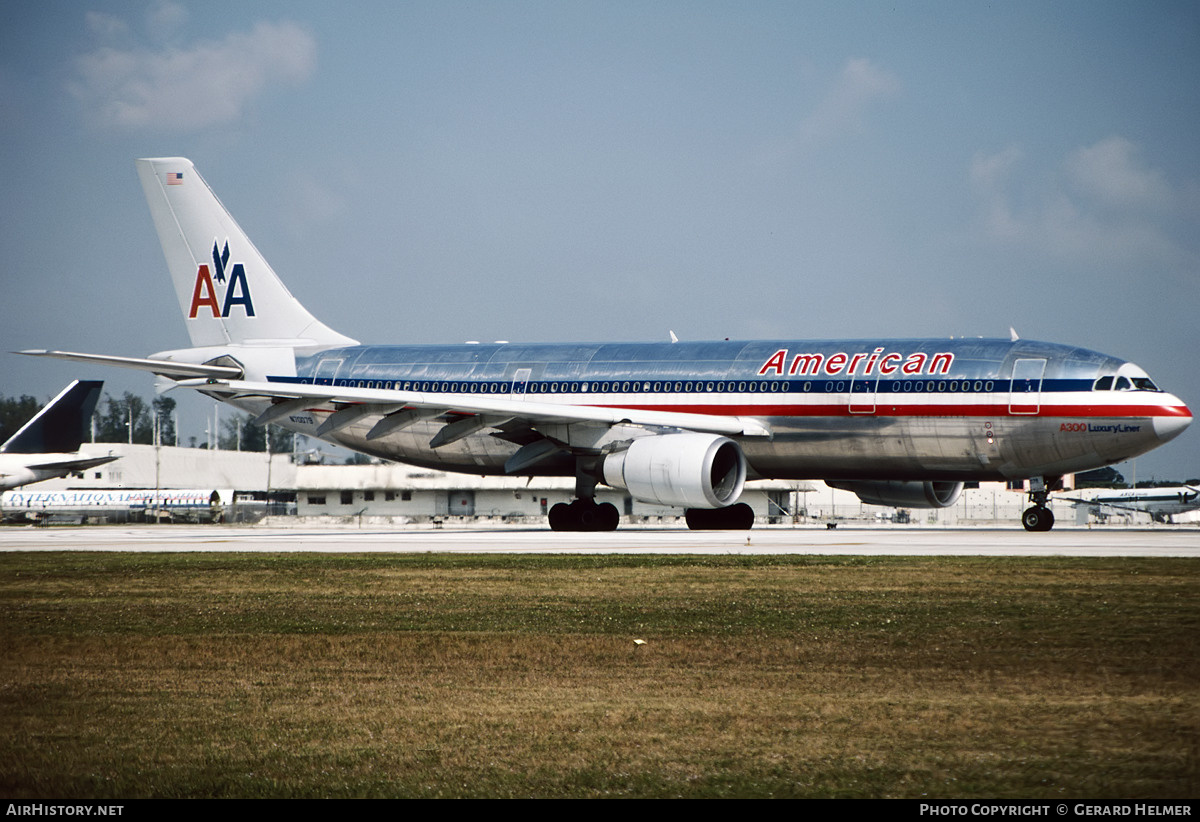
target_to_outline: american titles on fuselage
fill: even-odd
[[[825,355],[818,353],[798,353],[789,358],[789,349],[779,349],[766,360],[756,373],[760,376],[772,374],[777,376],[820,375],[871,376],[874,372],[886,376],[898,373],[908,376],[937,375],[948,375],[954,360],[954,354],[949,352],[938,352],[931,355],[924,352],[914,352],[906,356],[898,352],[884,353],[885,347],[876,347],[872,353],[861,352],[852,354],[841,352]],[[860,374],[856,373],[861,363],[864,367]]]

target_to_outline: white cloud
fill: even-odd
[[[174,35],[182,26],[188,17],[187,9],[180,4],[166,0],[161,0],[151,7],[147,13],[146,22],[148,34],[156,41],[163,41]]]
[[[865,58],[850,59],[844,66],[835,83],[811,114],[806,117],[801,126],[801,134],[806,140],[823,142],[846,132],[856,131],[861,127],[863,117],[875,101],[893,96],[900,90],[901,84],[897,78]]]
[[[1134,143],[1114,135],[1094,145],[1078,149],[1066,159],[1066,170],[1072,182],[1083,195],[1093,199],[1099,204],[1110,208],[1161,211],[1170,209],[1173,199],[1171,188],[1160,171],[1147,168],[1140,163]]]
[[[177,131],[189,131],[232,122],[239,118],[253,101],[275,84],[296,84],[308,78],[315,66],[316,44],[312,36],[296,24],[260,22],[247,33],[232,33],[219,41],[200,42],[187,47],[158,49],[102,47],[78,59],[78,78],[70,90],[101,125],[123,129],[154,128]],[[163,4],[160,22],[164,28],[179,23],[169,4]]]
[[[1023,153],[1019,147],[1010,146],[994,154],[977,154],[973,159],[970,170],[970,176],[972,183],[977,189],[988,191],[1001,187],[1012,170],[1019,164],[1023,157]]]
[[[1069,264],[1095,266],[1097,270],[1160,270],[1178,276],[1195,268],[1199,255],[1192,234],[1197,226],[1175,205],[1179,200],[1161,172],[1138,161],[1136,145],[1116,135],[1068,153],[1058,172],[1046,180],[1022,174],[1023,152],[1014,146],[990,155],[976,155],[968,173],[980,206],[978,222],[988,240],[1013,245]]]

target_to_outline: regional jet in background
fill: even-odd
[[[553,506],[548,519],[554,530],[612,530],[620,520],[616,506],[594,502],[598,484],[621,488],[638,500],[683,508],[692,528],[749,528],[754,513],[738,500],[747,479],[822,479],[852,490],[865,502],[897,506],[945,507],[954,503],[966,481],[1028,480],[1031,506],[1022,517],[1027,530],[1048,530],[1054,522],[1046,500],[1063,475],[1123,461],[1170,441],[1189,425],[1193,415],[1181,400],[1159,389],[1142,369],[1121,359],[1069,346],[1022,340],[936,339],[813,341],[414,345],[362,345],[322,324],[295,299],[186,158],[139,159],[138,169],[193,347],[161,352],[146,359],[55,351],[25,353],[144,369],[256,414],[258,419],[381,458],[443,470],[482,474],[574,476],[576,500]]]
[[[0,447],[0,491],[81,471],[113,461],[117,456],[90,457],[78,451],[88,432],[91,418],[100,395],[103,381],[74,381]]]
[[[1105,518],[1114,514],[1147,513],[1156,522],[1171,523],[1175,515],[1200,509],[1200,489],[1185,485],[1121,490],[1107,490],[1087,497],[1054,497],[1089,509],[1090,513],[1101,518]]]
[[[0,520],[37,522],[58,517],[83,518],[103,518],[108,521],[163,521],[220,522],[235,499],[235,491],[218,489],[122,490],[84,490],[71,489],[55,491],[6,491],[0,495]]]

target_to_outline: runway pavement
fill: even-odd
[[[890,527],[880,528],[767,527],[735,532],[696,532],[680,529],[627,527],[611,533],[556,533],[545,529],[508,527],[459,529],[403,528],[294,528],[209,525],[195,526],[0,527],[0,551],[252,551],[526,553],[645,553],[871,555],[899,555],[1200,557],[1200,529],[1193,527],[1115,528],[1058,528],[1048,533],[1029,533],[1017,527],[1011,529]]]

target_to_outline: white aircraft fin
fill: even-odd
[[[137,160],[137,169],[193,346],[199,347],[270,340],[300,348],[316,349],[357,344],[321,323],[294,298],[187,158],[155,158]]]

